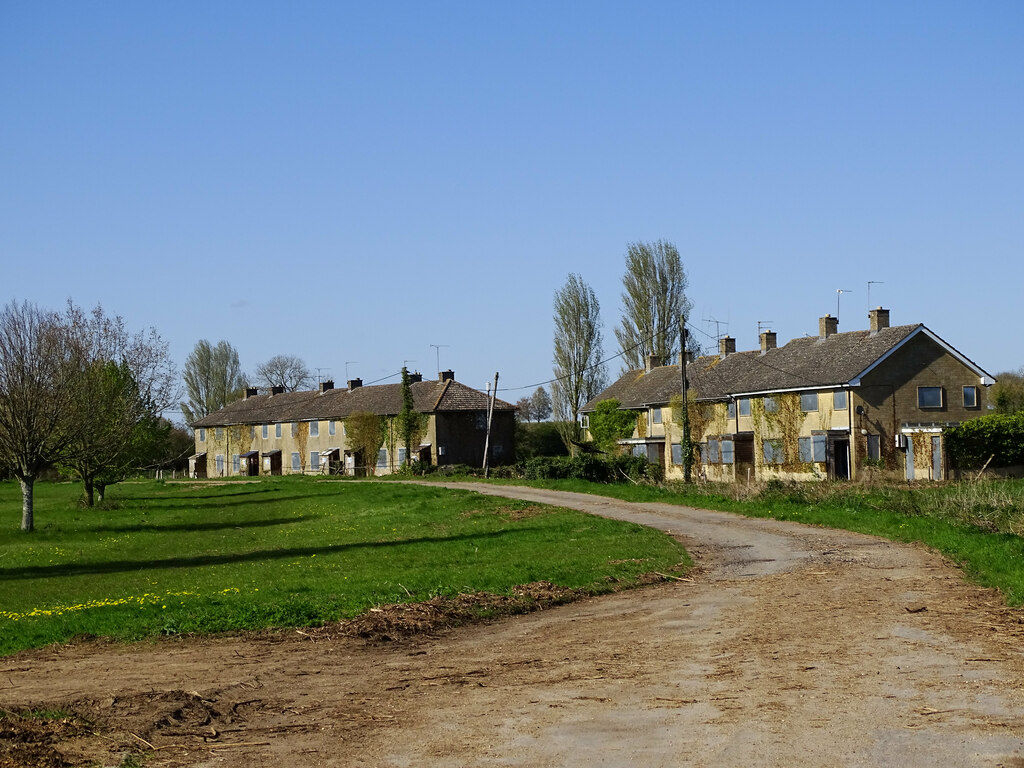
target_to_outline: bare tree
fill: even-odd
[[[29,304],[10,302],[0,313],[0,462],[9,465],[22,486],[22,531],[34,530],[33,484],[43,469],[58,459],[69,438],[69,403],[73,392],[72,385],[77,368],[74,348],[58,315]]]
[[[160,419],[160,413],[177,398],[177,372],[169,357],[168,346],[154,329],[130,334],[120,316],[107,316],[99,305],[87,314],[69,302],[64,319],[79,365],[75,378],[68,417],[72,422],[71,438],[62,451],[62,464],[75,472],[84,483],[86,504],[92,506],[96,489],[102,501],[105,486],[123,479],[126,473],[147,461],[159,448],[160,438],[168,436],[170,425]]]
[[[311,388],[313,383],[313,377],[303,360],[296,356],[290,355],[276,355],[258,367],[256,373],[259,380],[267,387],[281,387],[287,392]]]
[[[653,243],[633,243],[628,245],[622,295],[623,308],[620,327],[615,329],[626,370],[644,368],[648,355],[656,355],[667,361],[679,352],[680,319],[688,315],[692,304],[684,295],[688,282],[678,251],[673,244],[660,240]]]
[[[215,347],[203,338],[196,345],[185,364],[184,377],[188,401],[180,404],[186,423],[190,424],[221,408],[242,396],[246,385],[246,377],[241,369],[237,352],[231,344],[222,340]]]
[[[527,396],[519,399],[516,403],[517,410],[516,415],[519,421],[532,422],[533,420],[533,403],[532,398]]]
[[[605,369],[602,363],[602,343],[600,305],[591,287],[577,274],[570,274],[563,288],[556,292],[554,302],[554,382],[552,386],[553,408],[561,436],[571,451],[579,439],[579,413],[582,406],[603,389],[606,378]]]

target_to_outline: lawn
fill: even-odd
[[[106,507],[88,510],[79,504],[80,485],[40,483],[36,487],[36,532],[19,532],[21,495],[17,483],[0,483],[0,654],[86,635],[131,640],[162,635],[317,625],[358,615],[377,605],[482,591],[510,595],[513,586],[543,580],[596,593],[636,582],[641,574],[690,563],[678,542],[647,528],[570,511],[431,487],[284,477],[251,482],[203,483],[126,483],[110,488]]]

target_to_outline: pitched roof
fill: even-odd
[[[317,390],[254,396],[234,402],[192,423],[191,427],[209,427],[311,420],[342,420],[357,412],[369,412],[381,415],[396,415],[402,408],[401,383],[363,386],[352,389],[334,389],[321,393]],[[486,394],[453,380],[416,382],[411,384],[415,411],[425,413],[485,410],[488,406],[488,398]],[[515,410],[515,406],[501,400],[496,400],[494,409],[505,411]]]
[[[763,352],[758,350],[702,357],[687,366],[687,382],[701,400],[721,400],[732,396],[859,384],[859,378],[917,335],[927,336],[982,377],[988,376],[984,371],[921,324],[889,327],[874,332],[863,330],[833,334],[827,337],[807,337],[795,339],[783,346]],[[583,407],[582,411],[589,412],[600,401],[613,398],[619,400],[622,408],[641,408],[653,404],[666,403],[680,391],[680,365],[655,367],[649,373],[642,370],[630,371]]]

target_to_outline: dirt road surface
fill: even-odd
[[[659,504],[634,504],[585,495],[473,484],[470,490],[565,506],[661,528],[681,538],[699,563],[690,581],[675,581],[413,640],[375,646],[326,632],[159,642],[130,647],[92,643],[26,653],[0,660],[0,708],[72,706],[98,724],[59,736],[64,754],[116,766],[121,749],[143,748],[148,766],[531,766],[900,766],[1024,766],[1024,626],[1020,612],[1004,608],[997,594],[964,582],[958,571],[931,552],[855,534]]]

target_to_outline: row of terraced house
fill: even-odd
[[[737,352],[734,338],[720,338],[718,354],[686,361],[691,440],[699,446],[695,461],[696,476],[719,481],[822,478],[854,479],[870,469],[911,479],[943,479],[949,472],[942,430],[985,413],[987,388],[995,381],[987,372],[922,324],[889,326],[890,311],[879,307],[869,313],[868,329],[839,333],[837,317],[820,317],[817,334],[778,346],[775,332],[761,332],[759,349]],[[631,436],[620,441],[624,449],[663,465],[667,477],[683,477],[680,420],[682,360],[671,366],[652,356],[643,369],[629,371],[583,408],[584,427],[599,401],[616,399],[619,408],[637,412],[637,425]]]

